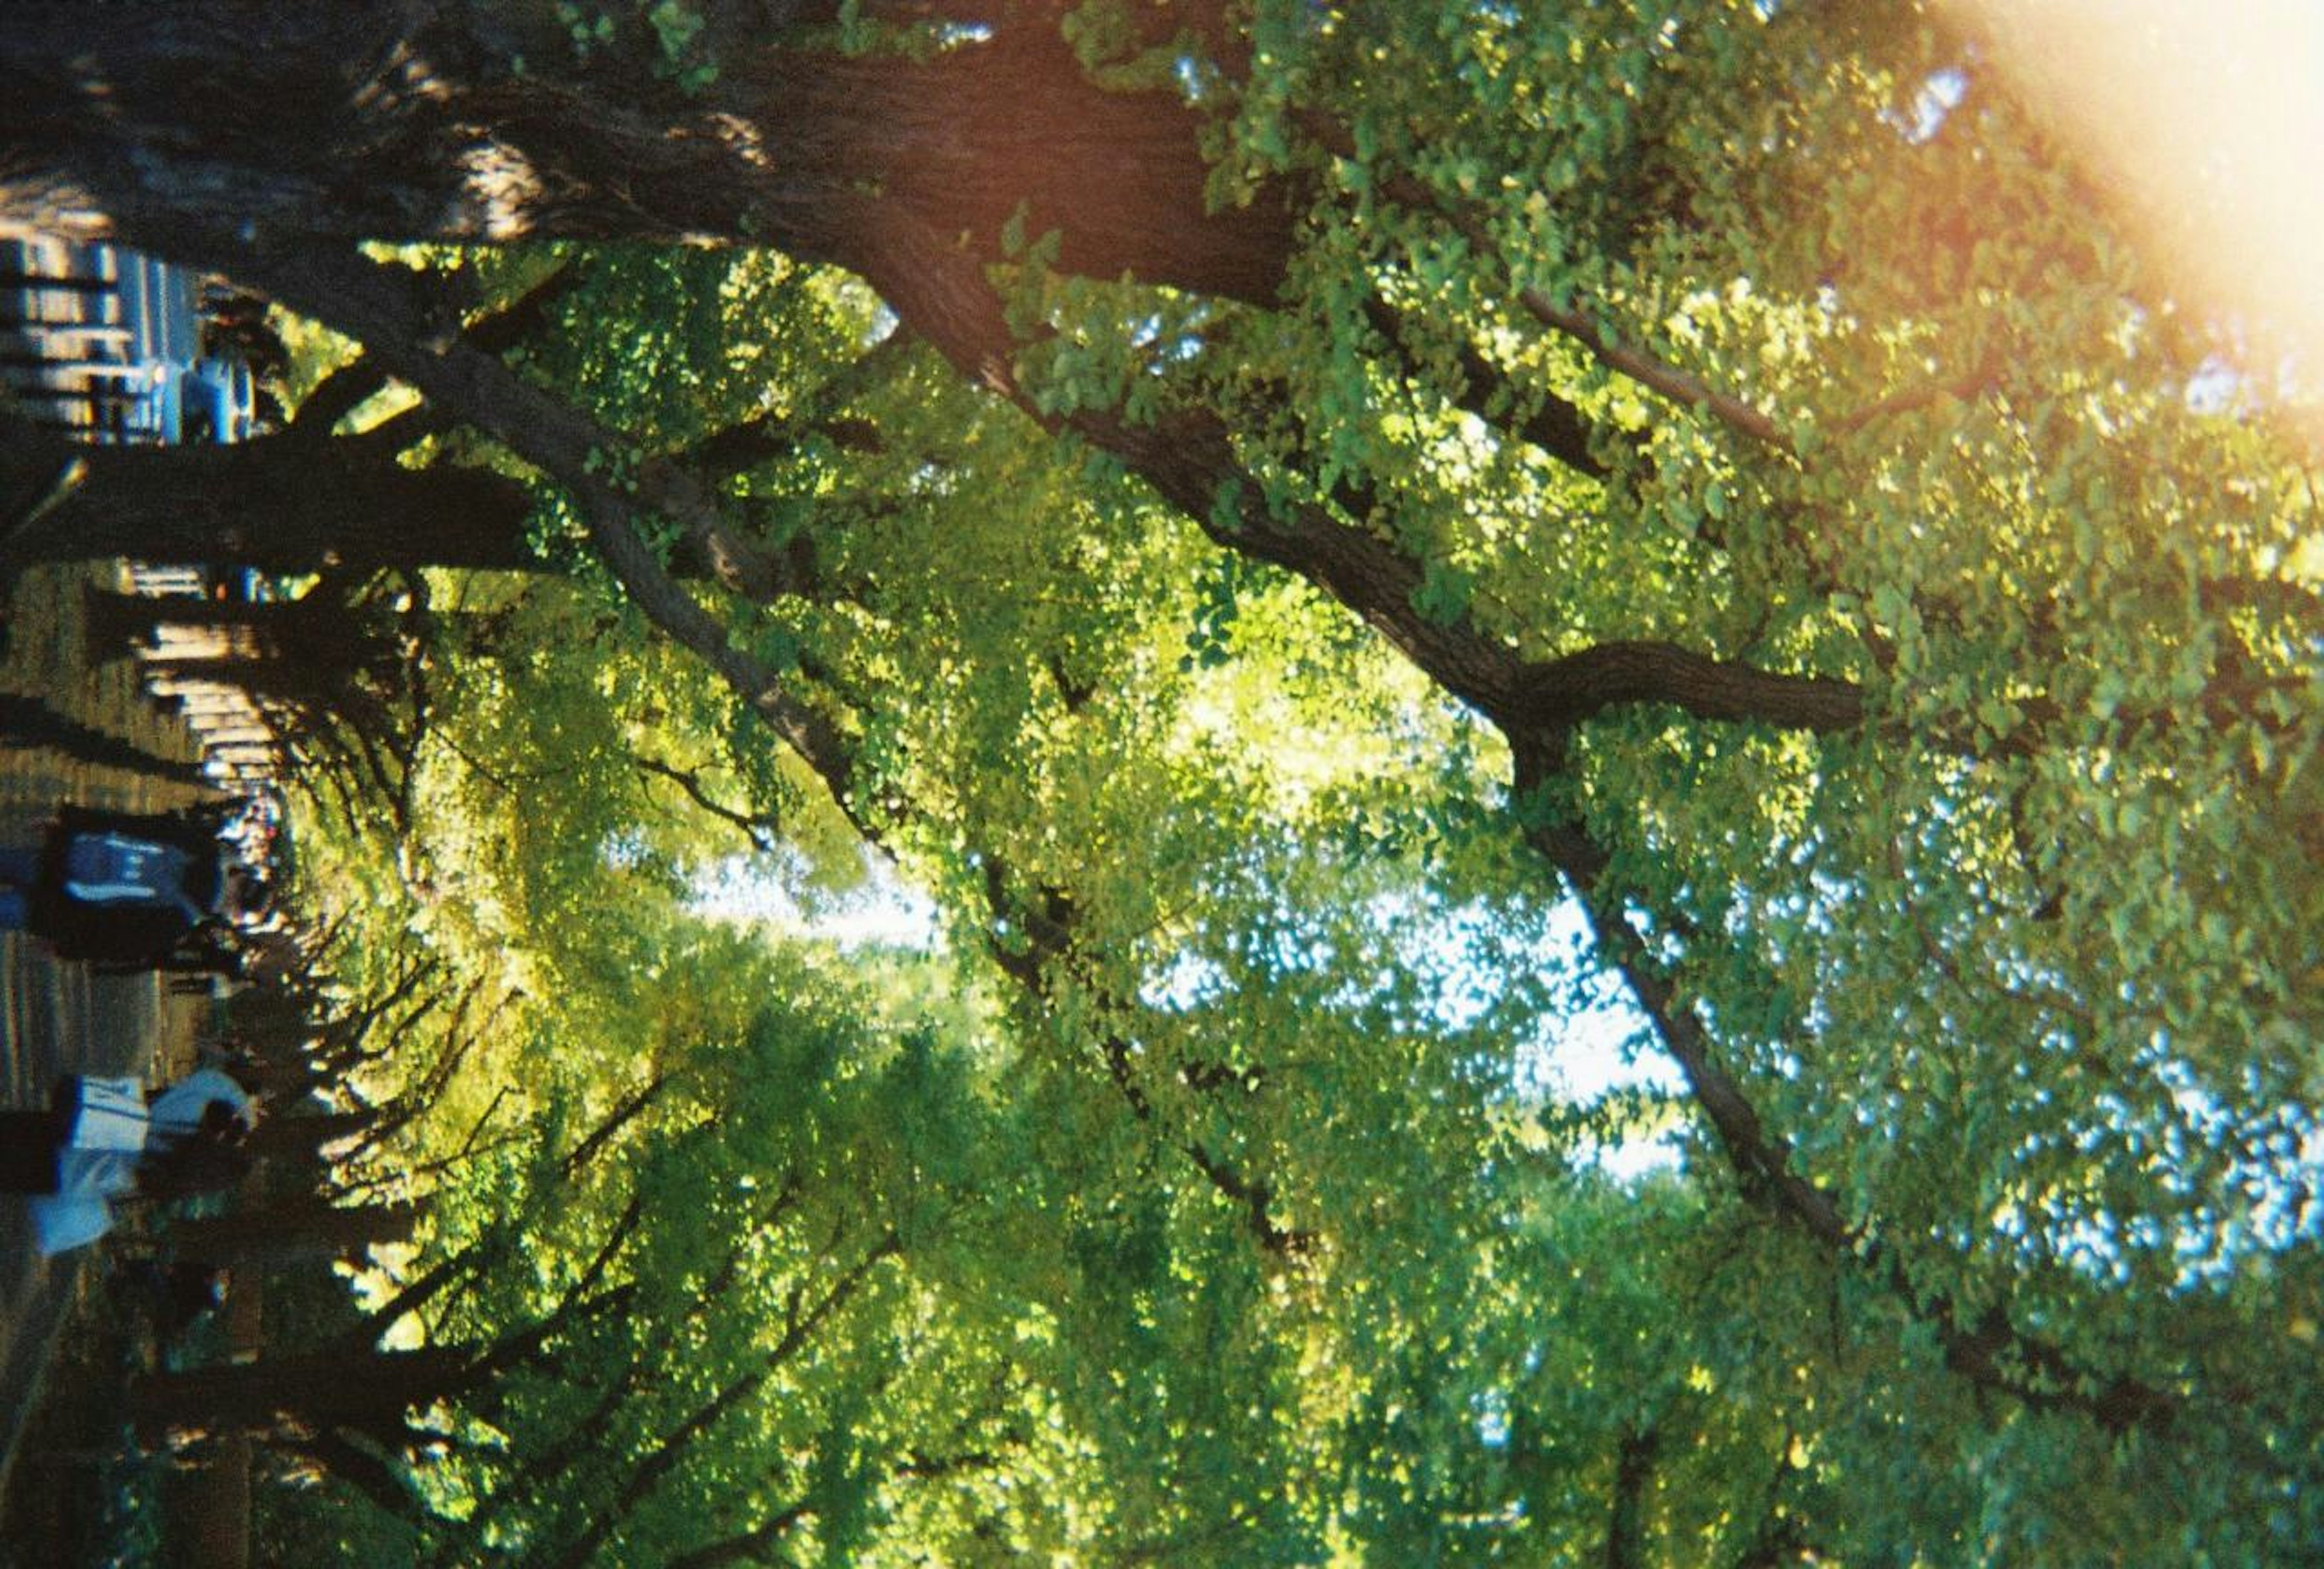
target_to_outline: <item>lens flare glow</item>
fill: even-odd
[[[2245,368],[2264,383],[2284,375],[2297,393],[2310,438],[2324,439],[2324,4],[2299,0],[1950,0],[1954,14],[1991,46],[1996,66],[2106,183],[2141,238],[2168,267],[2175,290],[2240,337]]]

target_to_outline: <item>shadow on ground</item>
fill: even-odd
[[[25,1199],[0,1194],[0,1565],[103,1562],[85,1555],[83,1529],[117,1486],[126,1428],[106,1421],[106,1410],[119,1407],[125,1371],[102,1349],[121,1340],[102,1288],[113,1239],[55,1260],[35,1255]],[[0,1095],[10,1107],[41,1106],[61,1073],[166,1074],[189,1058],[193,1032],[207,1013],[207,1000],[173,992],[155,975],[97,975],[81,964],[57,963],[21,934],[0,934]],[[143,699],[130,662],[88,665],[78,615],[85,584],[117,586],[115,568],[28,572],[15,586],[7,613],[8,649],[0,661],[0,692],[35,697],[54,711],[160,757],[191,759],[192,738]],[[170,808],[195,798],[193,791],[42,748],[0,744],[0,833],[23,842],[62,800],[130,809]]]

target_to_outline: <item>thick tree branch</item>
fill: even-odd
[[[1071,430],[1125,461],[1223,548],[1283,567],[1318,586],[1379,632],[1455,698],[1477,709],[1511,734],[1563,733],[1615,706],[1665,703],[1702,718],[1821,733],[1854,727],[1865,718],[1861,689],[1832,677],[1791,677],[1648,641],[1611,641],[1560,659],[1535,662],[1466,622],[1434,619],[1418,609],[1425,577],[1420,566],[1383,538],[1334,519],[1314,503],[1291,502],[1269,512],[1259,482],[1239,463],[1225,427],[1208,412],[1190,410],[1156,426],[1139,427],[1103,416],[1082,416],[1070,422]]]
[[[1794,676],[1717,660],[1661,641],[1625,640],[1601,642],[1575,653],[1526,667],[1520,682],[1522,691],[1505,716],[1516,727],[1559,734],[1617,706],[1665,704],[1704,720],[1760,724],[1779,729],[1827,733],[1857,729],[1867,719],[1864,690],[1852,682],[1827,677]]]
[[[462,330],[461,337],[467,346],[496,356],[504,355],[542,327],[552,307],[579,285],[581,271],[569,263],[561,263],[518,297],[484,311]],[[363,357],[330,374],[299,405],[288,432],[318,440],[328,437],[341,420],[388,384],[389,374],[374,357]]]

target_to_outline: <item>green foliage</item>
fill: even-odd
[[[1278,309],[1062,273],[1071,237],[1021,205],[993,238],[993,272],[1042,428],[888,335],[861,284],[770,253],[607,247],[574,257],[586,278],[522,364],[635,448],[617,470],[780,424],[715,475],[724,517],[799,579],[765,603],[717,604],[737,641],[828,719],[843,777],[779,750],[585,562],[556,581],[459,585],[434,732],[421,758],[410,844],[337,848],[348,904],[374,903],[370,958],[409,944],[524,991],[524,1004],[413,1138],[423,1164],[454,1148],[500,1077],[521,1080],[528,1138],[503,1159],[465,1162],[442,1181],[436,1235],[412,1267],[521,1233],[428,1333],[484,1341],[556,1312],[635,1204],[602,1285],[629,1295],[463,1412],[422,1527],[454,1559],[656,1563],[785,1520],[791,1562],[2293,1564],[2313,1557],[2319,1389],[2319,578],[2313,464],[2261,413],[2214,411],[2188,395],[2215,345],[2089,209],[2079,175],[1979,72],[1974,52],[1907,13],[1698,0],[1612,8],[1260,0],[1238,73],[1160,51],[1134,6],[1067,14],[1083,65],[1214,107],[1211,196],[1222,208],[1296,180],[1306,220]],[[1548,736],[1415,664],[1453,639],[1538,678],[1553,660],[1664,644],[1859,695],[1846,725],[1616,699]],[[761,869],[843,886],[862,878],[862,826],[939,913],[926,951],[717,928],[687,904],[754,823]],[[1605,1032],[1657,1062],[1689,1040],[1748,1103],[1778,1169],[1828,1199],[1840,1235],[1785,1221],[1700,1062],[1602,1094],[1568,1091],[1550,1057],[1578,1015],[1645,1001]],[[1131,479],[1093,432],[1168,440],[1214,416],[1235,471],[1171,499]],[[1354,547],[1320,566],[1298,558],[1295,524],[1319,515],[1404,574],[1360,605]],[[559,1164],[602,1117],[657,1075],[675,1088],[579,1175]],[[703,70],[696,7],[646,13],[669,71]],[[1915,95],[1941,71],[1967,71],[1967,100],[1920,128]],[[2107,1383],[2159,1390],[2171,1414],[2116,1421]],[[1585,429],[1578,451],[1521,435],[1563,410]],[[1667,1138],[1642,1176],[1605,1158]]]

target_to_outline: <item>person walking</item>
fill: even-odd
[[[115,813],[68,805],[61,807],[39,844],[0,847],[0,929],[23,929],[48,943],[59,957],[115,966],[162,966],[197,932],[263,905],[269,894],[263,878],[233,859],[218,838],[209,813]]]
[[[111,1228],[114,1201],[134,1196],[164,1200],[229,1186],[247,1172],[251,1160],[242,1146],[258,1116],[256,1104],[244,1088],[221,1070],[204,1067],[147,1099],[136,1079],[70,1075],[60,1081],[46,1112],[0,1112],[0,1190],[30,1195],[36,1245],[42,1255],[54,1255],[92,1242]]]

